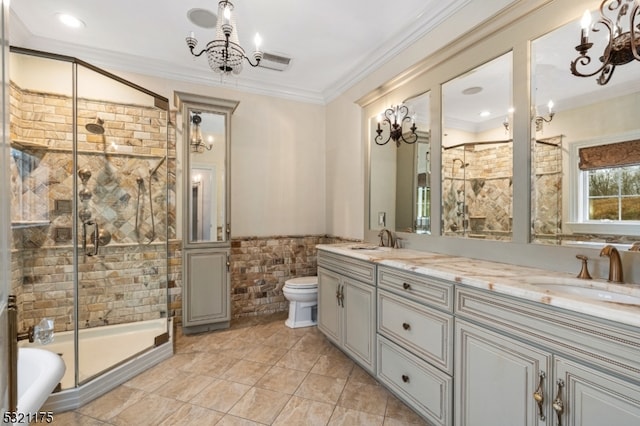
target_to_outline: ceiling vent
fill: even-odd
[[[265,52],[262,59],[259,64],[259,67],[261,67],[277,71],[284,71],[290,67],[291,58],[286,57],[270,53]]]

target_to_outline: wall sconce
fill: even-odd
[[[640,61],[640,30],[636,21],[640,8],[636,0],[603,0],[600,6],[600,19],[591,28],[591,15],[589,11],[585,11],[581,23],[581,43],[574,48],[581,54],[571,62],[570,68],[573,75],[581,77],[589,77],[600,73],[596,80],[599,85],[606,85],[612,76],[616,66],[627,64],[635,60]],[[582,72],[576,68],[589,66],[592,60],[587,54],[593,45],[589,40],[589,31],[597,32],[601,31],[594,27],[600,23],[607,31],[608,42],[602,55],[599,59],[602,65],[593,72]],[[617,13],[617,17],[612,19],[606,15],[605,10],[613,17]]]
[[[212,140],[205,144],[203,141],[202,134],[200,126],[202,119],[199,112],[193,112],[191,119],[190,146],[191,152],[196,153],[203,153],[205,149],[207,150],[211,150],[213,146]]]
[[[550,100],[547,105],[548,105],[548,119],[543,116],[537,116],[537,111],[534,107],[534,116],[533,120],[535,125],[536,132],[541,132],[543,129],[543,124],[551,122],[555,114],[553,110],[554,104],[552,100]]]
[[[512,106],[508,111],[508,115],[507,115],[502,123],[505,129],[505,133],[508,135],[510,132],[510,116],[512,116],[515,110]]]
[[[398,148],[403,140],[406,144],[412,144],[416,142],[418,138],[416,134],[415,115],[413,117],[409,117],[409,108],[403,105],[396,106],[392,106],[378,116],[377,130],[376,131],[377,135],[374,139],[375,143],[379,145],[384,145],[390,141],[388,140],[393,140],[396,144]],[[405,138],[403,132],[403,128],[405,121],[411,121],[410,134]],[[382,129],[381,125],[389,128],[389,134],[386,140],[383,142]]]

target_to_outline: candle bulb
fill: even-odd
[[[224,17],[224,24],[229,24],[231,17],[231,10],[228,5],[224,9],[223,15]]]
[[[548,111],[550,115],[551,113],[552,115],[553,111],[554,104],[552,100],[551,99],[548,103]]]
[[[195,34],[192,30],[190,33],[190,38],[195,38]]]
[[[260,48],[262,41],[261,37],[258,32],[255,36],[254,38],[255,48],[256,51],[260,51]]]
[[[588,43],[588,34],[591,23],[591,15],[589,11],[590,10],[585,10],[585,11],[581,20],[581,25],[582,29],[581,36],[581,44],[584,44],[583,45]]]

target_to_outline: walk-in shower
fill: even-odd
[[[444,235],[474,238],[506,240],[511,238],[512,215],[512,140],[501,141],[466,143],[443,148],[442,155],[442,222]]]
[[[76,59],[13,48],[10,59],[10,108],[12,211],[12,292],[17,298],[19,333],[25,333],[44,318],[54,321],[54,342],[42,347],[61,354],[68,368],[60,392],[54,394],[49,401],[57,410],[75,407],[99,395],[172,353],[169,337],[167,264],[168,220],[168,103],[167,99]],[[140,191],[144,191],[144,207],[140,201]],[[143,185],[137,182],[143,170]]]

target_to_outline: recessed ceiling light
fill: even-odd
[[[487,117],[491,115],[490,111],[483,111],[478,114],[482,117]]]
[[[187,14],[188,19],[194,24],[202,28],[214,28],[216,24],[217,20],[217,16],[209,10],[198,8],[193,8],[188,11]]]
[[[63,13],[61,13],[57,15],[60,22],[61,22],[66,26],[70,27],[71,28],[80,28],[85,26],[84,22],[77,18],[71,15]]]
[[[478,86],[474,86],[463,90],[462,93],[462,94],[467,95],[471,95],[476,94],[482,91],[483,89],[483,88]]]

